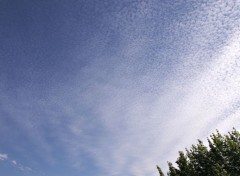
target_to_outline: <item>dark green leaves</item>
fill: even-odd
[[[215,134],[212,134],[208,140],[208,147],[204,145],[202,141],[198,140],[198,144],[191,147],[190,150],[186,149],[186,154],[179,152],[179,156],[176,162],[177,166],[178,167],[174,167],[169,161],[168,165],[169,167],[168,176],[240,176],[240,133],[235,129],[234,129],[226,135],[221,135],[218,130]],[[157,166],[160,176],[164,176],[164,175],[160,168]]]

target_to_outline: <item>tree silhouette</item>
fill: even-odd
[[[204,145],[202,141],[199,139],[197,145],[192,145],[189,151],[187,148],[185,154],[181,151],[179,152],[179,156],[176,162],[177,166],[178,167],[174,167],[172,163],[168,161],[169,170],[167,174],[169,176],[240,176],[240,134],[234,127],[233,130],[226,135],[220,134],[218,130],[214,133],[208,139],[208,147]],[[157,166],[160,176],[164,176],[164,175],[160,167]]]

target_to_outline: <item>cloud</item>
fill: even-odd
[[[230,130],[232,126],[239,126],[237,115],[239,110],[237,105],[240,97],[238,89],[240,88],[239,79],[239,32],[238,21],[224,14],[233,13],[237,15],[236,7],[228,8],[234,4],[228,4],[226,8],[220,9],[214,7],[227,4],[218,2],[219,4],[213,2],[209,4],[205,4],[190,15],[191,18],[185,23],[171,24],[172,29],[184,26],[185,28],[189,28],[189,40],[183,35],[185,42],[180,46],[176,48],[176,52],[181,51],[182,48],[187,48],[181,53],[177,54],[179,58],[172,58],[173,64],[169,61],[169,72],[165,69],[161,70],[162,66],[157,67],[159,63],[154,62],[157,69],[155,70],[145,62],[141,62],[142,52],[147,50],[149,40],[134,40],[135,44],[130,43],[126,39],[126,51],[123,47],[123,55],[126,56],[130,55],[129,60],[120,64],[115,66],[110,78],[104,83],[100,83],[96,76],[95,85],[85,92],[86,99],[94,106],[95,114],[100,120],[99,126],[104,128],[102,135],[97,136],[89,135],[89,140],[96,140],[93,145],[86,143],[80,146],[74,143],[76,151],[83,147],[96,161],[97,164],[110,174],[121,175],[127,174],[131,175],[147,175],[157,173],[154,169],[156,163],[160,163],[166,170],[166,160],[173,161],[177,156],[177,151],[181,150],[195,142],[197,138],[202,139],[206,137],[217,128],[221,131]],[[81,139],[82,135],[86,135],[84,131],[79,132],[73,130],[73,134]],[[78,129],[82,129],[82,123],[72,123],[73,129]],[[233,21],[232,25],[225,29],[223,26],[227,20]],[[167,80],[163,80],[160,73],[165,73],[167,76]],[[99,77],[105,74],[100,71],[96,73]],[[139,58],[136,63],[133,58]],[[142,74],[138,71],[142,70]]]
[[[22,171],[25,172],[31,172],[33,170],[29,167],[27,167],[20,165],[18,165],[17,168]]]
[[[16,160],[11,160],[11,162],[9,162],[13,165],[12,166],[20,170],[25,172],[29,172],[33,170],[29,167],[23,166],[23,165],[19,163],[18,164]],[[0,152],[0,161],[5,161],[10,160],[7,154],[1,154]]]
[[[8,159],[8,155],[6,154],[1,154],[0,152],[0,160],[3,160],[1,161],[6,160]]]
[[[17,165],[17,162],[14,160],[12,160],[12,163],[15,165]]]
[[[16,160],[12,160],[11,162],[13,167],[14,167],[24,172],[28,172],[33,171],[30,167],[24,166],[20,163],[19,164]]]

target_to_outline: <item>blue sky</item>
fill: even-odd
[[[116,0],[112,1],[78,0],[0,0],[0,166],[1,174],[11,176],[77,176],[81,175],[94,176],[120,176],[124,175],[135,176],[157,176],[156,163],[166,171],[168,161],[175,161],[178,151],[188,147],[198,139],[204,139],[217,129],[225,133],[233,127],[240,129],[240,9],[240,3],[236,1],[195,0]]]

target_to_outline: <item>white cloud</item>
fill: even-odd
[[[17,160],[11,160],[10,164],[11,162],[12,166],[22,171],[29,172],[33,170],[29,167],[24,166],[16,161]],[[6,160],[10,160],[11,159],[9,159],[7,154],[1,154],[0,152],[0,162],[2,159],[2,161]]]
[[[15,165],[17,165],[17,162],[14,160],[12,160],[12,163]]]
[[[155,164],[160,163],[166,170],[166,160],[172,161],[176,159],[178,150],[184,150],[184,148],[189,146],[199,138],[204,139],[217,128],[221,131],[229,130],[234,126],[240,127],[238,122],[237,113],[238,112],[236,104],[239,103],[240,97],[239,91],[240,87],[240,82],[239,61],[240,55],[239,34],[236,21],[225,31],[220,24],[225,21],[224,14],[228,12],[228,8],[215,12],[213,5],[208,7],[195,18],[197,24],[189,22],[195,28],[191,31],[192,41],[187,44],[183,44],[186,48],[190,45],[195,45],[194,50],[185,53],[186,58],[176,64],[175,71],[163,86],[156,83],[163,83],[161,76],[157,77],[154,70],[146,75],[134,74],[141,65],[133,65],[128,71],[129,62],[116,67],[112,77],[106,84],[97,83],[85,96],[87,97],[89,92],[89,99],[97,97],[100,101],[94,109],[100,121],[105,129],[105,133],[101,136],[96,137],[97,141],[93,145],[85,144],[85,150],[89,152],[103,170],[107,171],[111,174],[120,175],[157,175]],[[127,48],[127,53],[131,53],[131,57],[137,57],[139,51],[144,51],[146,46],[141,42],[139,47]],[[145,90],[146,87],[151,88],[151,84],[160,87]],[[226,31],[227,37],[223,37],[216,41]],[[73,128],[80,129],[82,125],[78,124]],[[236,13],[233,8],[230,13]],[[194,60],[190,60],[193,55],[195,56]],[[144,79],[151,76],[151,79]],[[142,77],[145,82],[141,82]],[[116,83],[121,86],[115,86]],[[123,73],[127,70],[127,74]],[[199,46],[201,50],[199,53]]]
[[[8,159],[8,155],[6,154],[1,154],[0,152],[0,160],[3,160],[1,161],[6,160]]]
[[[29,172],[33,170],[29,167],[25,166],[23,166],[20,162],[19,164],[16,160],[12,160],[11,162],[14,167],[24,172]]]

